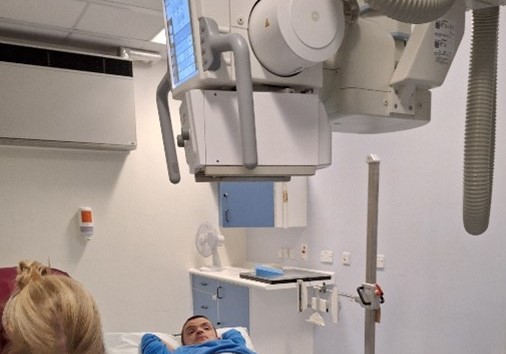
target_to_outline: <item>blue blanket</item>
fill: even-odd
[[[143,354],[168,354],[173,353],[180,354],[217,354],[222,353],[245,354],[257,354],[246,347],[245,340],[237,330],[232,329],[222,334],[222,339],[208,341],[201,344],[181,346],[173,352],[171,352],[163,342],[155,335],[150,333],[143,335],[141,342],[141,349]]]

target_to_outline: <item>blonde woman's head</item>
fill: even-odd
[[[99,311],[91,295],[76,281],[66,276],[51,273],[51,269],[37,262],[24,261],[19,264],[15,290],[5,307],[2,319],[7,336],[11,343],[7,353],[38,354],[105,354]]]

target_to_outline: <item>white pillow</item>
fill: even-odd
[[[140,345],[142,336],[147,332],[106,332],[104,335],[104,339],[106,351],[106,354],[141,354]],[[244,337],[247,347],[253,351],[255,351],[246,327],[229,327],[227,328],[218,328],[217,331],[220,337],[225,332],[233,328],[240,332],[243,337]],[[163,333],[155,332],[149,332],[155,334],[163,340],[167,342],[175,348],[181,346],[180,337]]]
[[[141,354],[140,345],[142,337],[146,332],[108,332],[104,334],[104,341],[106,352],[106,354]],[[158,336],[162,339],[175,347],[180,346],[180,341],[176,340],[174,336],[165,333],[151,332]]]

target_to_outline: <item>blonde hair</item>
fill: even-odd
[[[51,269],[38,262],[21,261],[17,270],[16,289],[7,303],[2,318],[7,336],[11,343],[7,350],[8,354],[56,354],[101,354],[105,353],[100,317],[96,304],[90,294],[83,288],[81,284],[69,277],[63,275],[51,274]]]

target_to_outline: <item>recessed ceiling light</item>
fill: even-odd
[[[152,42],[163,44],[166,44],[165,29],[162,29],[156,36],[151,39],[151,43]]]

